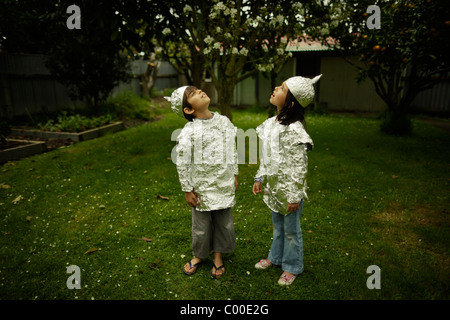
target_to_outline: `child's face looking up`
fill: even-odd
[[[282,86],[275,87],[273,93],[270,98],[270,103],[279,108],[281,108],[283,107],[285,103],[288,90],[289,90],[284,81],[281,85]]]
[[[189,93],[187,97],[187,101],[192,107],[195,111],[196,112],[200,112],[204,111],[209,108],[210,99],[207,95],[206,93],[199,89],[195,89]]]

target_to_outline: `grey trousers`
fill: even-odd
[[[194,208],[192,208],[192,245],[193,255],[203,260],[208,258],[211,251],[223,253],[229,253],[233,251],[235,247],[235,234],[232,213],[232,207],[226,209],[207,211],[198,211]]]

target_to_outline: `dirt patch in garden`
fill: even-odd
[[[401,205],[395,202],[392,202],[388,204],[386,211],[374,215],[374,218],[380,221],[393,223],[394,224],[399,224],[408,222],[418,226],[434,226],[439,227],[447,225],[448,227],[450,224],[450,212],[445,208],[435,208],[431,206],[417,206],[413,209],[405,209],[401,207]]]
[[[450,264],[450,257],[447,253],[447,244],[443,242],[442,238],[433,236],[433,234],[444,234],[449,231],[450,221],[450,212],[445,208],[438,208],[431,205],[422,206],[418,205],[413,209],[403,209],[399,203],[391,202],[385,211],[372,215],[372,229],[378,234],[382,235],[384,240],[390,239],[391,246],[399,248],[408,252],[416,252],[420,251],[428,254],[435,259],[436,268],[439,269],[442,275],[447,274]]]
[[[450,121],[447,119],[422,119],[422,120],[431,125],[445,130],[448,132],[450,132]]]
[[[30,137],[26,136],[14,135],[10,135],[9,134],[8,139],[29,140],[34,141],[45,141],[46,143],[46,148],[47,150],[51,150],[56,149],[60,147],[67,146],[74,144],[74,141],[73,141],[69,139],[48,139],[35,137],[31,140]]]
[[[26,145],[27,143],[23,141],[13,141],[7,140],[6,143],[0,143],[0,151],[6,150],[12,148],[14,148]],[[20,139],[23,140],[25,139]]]

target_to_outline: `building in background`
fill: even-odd
[[[337,52],[316,42],[293,41],[289,43],[287,49],[293,55],[277,76],[277,85],[288,78],[297,75],[308,77],[323,74],[317,88],[316,103],[330,111],[363,112],[379,112],[385,109],[385,104],[376,93],[373,83],[368,79],[358,85],[356,80],[357,74],[355,67],[351,63],[358,64],[357,58],[351,57],[343,57]],[[32,114],[54,112],[62,109],[83,107],[83,103],[79,101],[71,101],[66,88],[55,80],[45,66],[45,56],[32,54],[14,54],[0,53],[0,117],[12,118]],[[248,78],[236,85],[232,105],[237,106],[259,106],[264,107],[269,104],[269,98],[273,90],[270,79],[260,72],[253,77]],[[443,116],[448,116],[450,112],[450,79],[446,79],[432,88],[418,94],[412,104],[412,111]],[[173,89],[186,84],[184,80],[168,62],[162,61],[158,71],[158,75],[155,85],[155,90],[161,92],[167,89]],[[148,61],[144,60],[136,60],[131,64],[133,77],[130,82],[121,84],[115,88],[112,94],[127,90],[140,96],[140,75],[145,71]],[[216,91],[212,82],[206,78],[204,90],[210,96],[212,105],[218,104]]]

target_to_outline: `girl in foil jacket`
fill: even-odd
[[[303,270],[303,239],[300,221],[303,205],[303,199],[307,199],[307,190],[306,178],[308,161],[307,154],[312,148],[313,142],[303,126],[305,109],[314,99],[314,84],[320,79],[321,75],[311,79],[297,76],[288,79],[279,86],[275,88],[269,102],[277,107],[277,116],[272,117],[263,122],[256,130],[261,143],[260,167],[257,172],[252,190],[255,195],[262,191],[262,185],[265,178],[267,182],[264,190],[263,200],[272,212],[273,232],[273,242],[267,259],[263,259],[256,263],[255,268],[260,269],[266,269],[274,265],[280,265],[283,271],[277,283],[281,285],[290,285]]]

